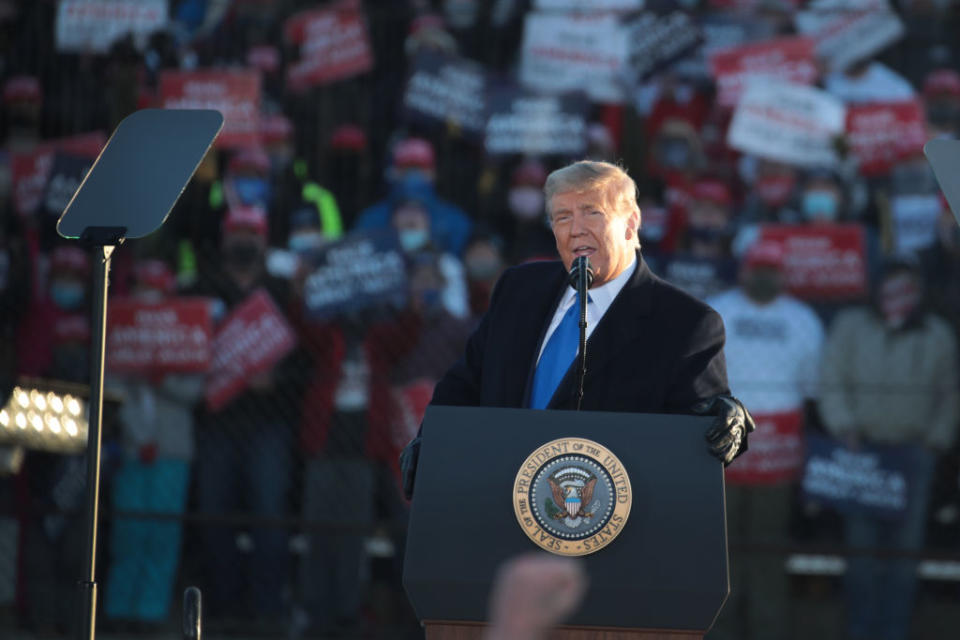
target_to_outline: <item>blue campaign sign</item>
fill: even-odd
[[[915,474],[913,459],[907,446],[863,446],[853,451],[837,441],[823,436],[808,434],[806,441],[807,447],[807,461],[802,482],[804,496],[833,508],[842,513],[864,513],[875,517],[893,520],[902,518],[907,507],[909,483]]]
[[[356,231],[337,242],[326,246],[313,257],[314,270],[305,279],[303,296],[308,316],[314,319],[327,319],[346,312],[351,312],[384,305],[403,306],[407,299],[407,279],[404,258],[395,232],[391,230]]]

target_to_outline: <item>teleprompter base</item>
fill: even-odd
[[[546,635],[547,640],[703,640],[703,632],[670,630],[651,630],[619,628],[561,626],[553,630]],[[479,623],[436,621],[424,621],[426,640],[482,640],[487,625]]]

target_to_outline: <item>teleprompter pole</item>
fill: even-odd
[[[96,566],[96,555],[100,485],[101,437],[102,430],[103,384],[105,353],[107,298],[110,260],[115,247],[111,245],[93,245],[94,279],[94,303],[92,313],[90,389],[87,449],[87,551],[85,575],[80,584],[83,600],[82,623],[79,627],[78,640],[94,640],[97,599]]]

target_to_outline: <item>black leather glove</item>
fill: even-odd
[[[415,479],[421,443],[421,438],[418,434],[403,450],[400,456],[400,467],[403,493],[407,500],[412,499]]]
[[[692,407],[692,412],[699,415],[712,415],[716,417],[705,435],[710,453],[723,462],[725,466],[729,465],[736,457],[747,450],[747,435],[755,430],[755,424],[749,413],[740,401],[731,396],[723,395],[718,395],[701,402]]]

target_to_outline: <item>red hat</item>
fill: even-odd
[[[231,172],[235,172],[245,170],[251,170],[263,173],[269,172],[270,168],[270,161],[269,157],[265,151],[258,147],[250,147],[239,151],[234,154],[229,161],[228,168]]]
[[[77,246],[58,246],[50,253],[50,268],[51,272],[65,272],[84,277],[89,274],[90,266],[90,261],[87,253]]]
[[[415,34],[421,31],[433,29],[437,30],[441,30],[445,29],[446,25],[442,16],[432,13],[426,13],[418,16],[411,21],[408,31],[409,34]]]
[[[432,146],[428,141],[421,138],[408,138],[396,144],[394,148],[393,166],[400,168],[417,167],[431,170],[435,168],[435,154]]]
[[[176,285],[176,280],[172,271],[164,261],[157,259],[150,259],[139,262],[135,269],[135,275],[138,285],[146,286],[151,288],[156,289],[168,294],[174,292]]]
[[[90,338],[90,320],[88,314],[84,313],[68,313],[57,317],[54,321],[53,328],[53,343],[58,344],[76,342],[87,342]]]
[[[18,102],[31,102],[40,103],[42,100],[42,88],[39,80],[36,76],[26,75],[18,75],[10,78],[4,83],[2,98],[5,103]]]
[[[948,94],[954,96],[960,96],[960,73],[948,68],[933,70],[926,76],[923,86],[923,92],[924,96],[928,97],[936,95]]]
[[[746,252],[744,258],[744,267],[750,267],[765,266],[781,269],[784,263],[784,250],[781,243],[770,240],[759,240],[750,247]]]
[[[289,118],[282,114],[262,115],[260,123],[260,129],[261,137],[264,143],[286,142],[290,139],[293,133],[293,125]]]
[[[367,146],[367,138],[365,133],[362,128],[354,124],[344,124],[337,127],[331,135],[330,142],[331,149],[341,150],[364,151]]]
[[[512,185],[519,185],[534,186],[540,188],[545,184],[547,177],[547,173],[542,163],[536,160],[526,160],[516,167],[512,174]]]
[[[261,207],[254,205],[252,206],[243,206],[232,208],[228,211],[224,221],[223,230],[225,234],[245,230],[254,232],[262,237],[266,238],[268,231],[267,212]]]
[[[719,180],[713,179],[706,179],[698,181],[694,184],[691,197],[695,200],[706,200],[724,206],[729,206],[732,202],[732,197],[729,189],[725,183]]]
[[[277,47],[268,45],[259,45],[250,48],[247,54],[246,62],[249,66],[267,73],[271,73],[280,68],[280,52]]]

